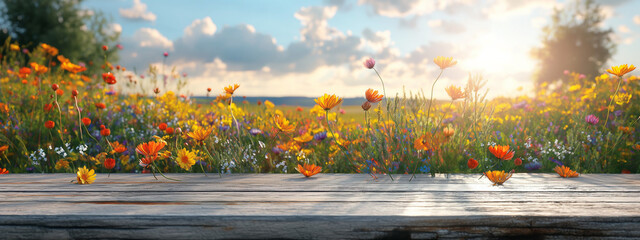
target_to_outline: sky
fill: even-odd
[[[242,86],[236,92],[245,96],[295,96],[316,97],[326,93],[347,97],[362,97],[367,88],[382,90],[381,84],[374,71],[365,68],[361,62],[370,57],[376,59],[376,68],[384,80],[387,93],[391,95],[429,91],[440,70],[432,61],[437,56],[453,57],[459,63],[455,66],[445,70],[434,90],[436,98],[447,98],[444,88],[450,85],[464,86],[470,74],[480,74],[486,79],[490,97],[524,95],[532,89],[532,75],[536,67],[536,60],[530,57],[531,49],[540,46],[543,26],[549,24],[554,8],[565,8],[574,1],[536,0],[433,0],[429,1],[393,0],[237,0],[233,1],[211,0],[176,1],[172,0],[88,0],[82,3],[84,8],[102,12],[113,20],[111,30],[121,33],[119,42],[122,46],[119,63],[138,75],[145,72],[150,65],[162,66],[165,51],[170,54],[165,60],[166,67],[188,75],[187,94],[204,95],[206,88],[219,89],[236,82]],[[611,38],[619,45],[609,65],[631,64],[640,65],[637,55],[640,51],[640,11],[640,0],[598,0],[606,17],[602,27],[614,29]]]

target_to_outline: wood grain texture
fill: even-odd
[[[554,174],[516,174],[503,186],[492,186],[487,179],[479,179],[480,175],[459,174],[431,176],[422,175],[410,182],[407,175],[397,176],[394,182],[382,175],[377,181],[365,174],[321,174],[308,179],[294,174],[237,174],[227,175],[169,174],[181,182],[158,180],[147,174],[99,174],[95,183],[90,185],[80,185],[69,183],[76,178],[74,174],[0,174],[0,234],[6,239],[194,239],[264,239],[359,239],[512,238],[640,238],[640,175],[590,174],[571,179],[563,179]]]

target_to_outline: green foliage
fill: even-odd
[[[109,62],[117,62],[117,52],[113,46],[119,37],[119,33],[110,31],[110,21],[100,12],[80,8],[81,0],[2,0],[3,4],[0,8],[2,16],[2,30],[0,36],[3,40],[9,37],[19,42],[31,51],[41,43],[46,43],[59,49],[60,53],[74,62],[85,62],[90,71],[99,68],[103,64],[104,54],[101,48],[104,44],[112,47],[107,54]]]
[[[600,26],[604,18],[601,8],[591,0],[577,0],[575,4],[564,9],[556,9],[551,19],[552,23],[543,29],[542,47],[533,49],[531,54],[539,60],[538,70],[534,80],[538,88],[544,82],[551,83],[561,79],[564,70],[579,72],[592,77],[599,75],[606,61],[610,59],[616,47],[610,38],[611,29],[602,29]]]

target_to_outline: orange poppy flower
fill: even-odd
[[[33,62],[29,64],[31,65],[31,66],[37,74],[42,74],[47,72],[48,70],[48,68],[46,66],[40,65],[37,63]]]
[[[136,152],[140,154],[150,158],[151,161],[155,160],[155,158],[157,158],[158,153],[161,149],[165,147],[166,143],[165,142],[161,142],[149,141],[151,142],[143,143],[139,144],[136,149]]]
[[[3,174],[7,174],[10,172],[4,168],[0,168],[0,175]]]
[[[515,152],[509,150],[509,145],[501,146],[502,145],[498,145],[494,146],[489,146],[489,151],[496,157],[502,160],[509,160],[513,158]]]
[[[279,115],[279,114],[275,114],[277,115],[274,115],[274,123],[278,129],[279,130],[283,132],[291,132],[295,130],[295,125],[291,124],[290,123],[285,117]]]
[[[338,105],[342,102],[342,98],[340,98],[332,94],[333,95],[324,94],[324,95],[314,100],[316,103],[326,111],[327,111]]]
[[[71,61],[62,55],[58,55],[57,58],[60,63],[70,62]]]
[[[76,74],[78,73],[86,70],[86,67],[84,67],[74,64],[70,62],[63,62],[61,66],[63,69],[73,73]]]
[[[41,45],[40,45],[44,51],[48,54],[52,56],[56,56],[58,53],[58,49],[45,43],[41,43]]]
[[[112,141],[111,146],[115,152],[120,153],[122,153],[127,150],[125,146],[124,146],[118,142],[116,141],[117,142],[113,142]]]
[[[91,123],[91,119],[86,117],[84,117],[83,119],[82,117],[82,122],[85,126],[89,126]]]
[[[0,153],[4,152],[4,151],[8,150],[9,146],[7,145],[3,145],[5,146],[0,146]]]
[[[171,135],[174,133],[174,129],[172,127],[168,127],[165,131],[166,134]]]
[[[54,122],[50,120],[49,120],[45,122],[45,127],[49,129],[51,129],[55,127],[55,122]]]
[[[224,87],[224,91],[228,94],[231,95],[233,95],[236,89],[239,88],[239,84],[233,84],[235,85],[230,85],[226,87]]]
[[[452,101],[466,97],[464,91],[463,93],[460,87],[457,87],[453,85],[448,86],[450,87],[445,88],[446,91],[449,96],[451,97]]]
[[[633,65],[627,66],[627,64],[622,64],[624,65],[614,66],[613,66],[609,69],[607,69],[607,73],[608,72],[619,77],[622,77],[623,75],[632,71],[635,70],[635,66]]]
[[[453,61],[453,58],[451,57],[447,57],[439,56],[434,59],[434,63],[436,63],[440,68],[441,69],[445,69],[453,66],[457,64],[457,61]]]
[[[158,130],[164,131],[166,130],[168,126],[167,125],[166,123],[160,123],[158,127],[160,129]]]
[[[370,88],[368,89],[367,89],[365,93],[367,101],[371,103],[376,103],[381,101],[384,95],[379,95],[377,90],[374,90]]]
[[[563,166],[556,166],[553,170],[557,172],[561,177],[566,178],[578,177],[579,175],[580,174],[575,171],[571,170],[569,167]]]
[[[95,103],[95,107],[99,109],[104,109],[106,108],[106,104],[102,103]]]
[[[313,164],[306,164],[305,162],[304,166],[301,166],[299,163],[298,166],[297,165],[296,170],[303,174],[307,178],[312,176],[320,172],[321,172],[322,168]]]
[[[493,185],[501,185],[505,182],[511,177],[515,170],[510,171],[512,172],[506,173],[503,171],[488,171],[483,174],[490,180],[490,181],[494,183]]]
[[[23,67],[19,69],[19,71],[18,76],[21,78],[25,78],[29,76],[27,75],[30,75],[32,71],[30,70],[32,69],[25,67]]]
[[[440,139],[436,136],[434,136],[430,133],[428,132],[425,134],[418,138],[414,141],[414,148],[418,150],[428,151],[430,150],[434,150],[438,148],[438,143]]]
[[[443,129],[443,133],[447,138],[453,136],[455,132],[455,130],[454,129],[450,127],[447,127]]]

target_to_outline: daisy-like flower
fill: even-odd
[[[317,104],[326,111],[328,111],[341,103],[343,99],[332,94],[333,95],[324,94],[324,95],[316,99],[314,99]]]
[[[439,56],[434,59],[434,63],[438,65],[440,68],[441,69],[445,69],[453,66],[457,64],[457,61],[453,61],[453,58],[451,57],[447,57]]]
[[[303,166],[299,164],[297,165],[296,170],[303,174],[307,178],[312,176],[320,172],[321,172],[322,168],[313,164],[307,164],[305,162]]]
[[[561,177],[565,178],[569,178],[578,177],[579,175],[580,174],[575,171],[571,170],[569,167],[563,166],[556,166],[553,170],[557,172]]]
[[[4,168],[0,168],[0,175],[3,174],[7,174],[10,172]]]
[[[156,159],[159,151],[163,148],[164,148],[166,144],[167,143],[163,142],[149,141],[151,142],[143,143],[139,144],[136,149],[136,152],[148,158],[152,161]]]
[[[510,151],[509,146],[510,145],[500,146],[502,145],[498,145],[494,146],[489,146],[489,151],[496,157],[502,160],[509,160],[513,158],[515,152],[514,151]]]
[[[201,142],[208,138],[212,130],[211,128],[195,127],[192,132],[187,133],[187,136],[199,142]]]
[[[295,125],[291,124],[285,117],[278,115],[280,114],[275,114],[273,119],[274,121],[274,123],[279,130],[283,132],[291,132],[295,130]]]
[[[446,91],[449,96],[451,97],[452,101],[463,98],[465,97],[465,93],[462,91],[460,87],[457,87],[453,85],[448,86],[450,87],[445,88]]]
[[[380,95],[377,90],[374,90],[370,88],[366,90],[365,95],[368,102],[372,103],[376,103],[381,101],[384,95]]]
[[[83,168],[78,168],[77,175],[77,183],[80,184],[91,184],[95,181],[96,175],[93,169],[90,170],[86,168],[86,166],[81,167]]]
[[[226,87],[224,87],[224,91],[228,94],[231,95],[233,95],[236,89],[239,88],[239,84],[233,84],[235,85],[230,85]]]
[[[623,65],[615,66],[613,66],[609,69],[607,69],[607,72],[616,76],[621,77],[627,73],[631,72],[631,71],[635,70],[635,66],[634,65],[630,65],[624,64]]]
[[[126,151],[128,149],[123,145],[121,144],[117,141],[111,143],[111,146],[115,152],[120,153],[122,153]]]
[[[503,171],[490,171],[484,172],[484,174],[490,181],[494,183],[493,185],[501,185],[505,182],[511,177],[515,170],[510,171],[512,172],[506,173]]]
[[[197,159],[199,159],[194,152],[189,151],[184,148],[182,148],[182,149],[178,151],[178,155],[177,156],[176,161],[179,166],[185,170],[189,170],[196,162]]]

